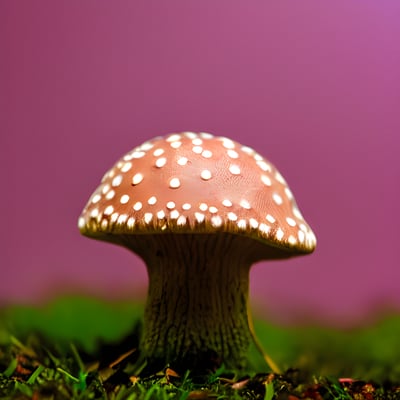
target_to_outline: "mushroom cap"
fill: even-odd
[[[135,148],[122,157],[104,176],[101,183],[92,195],[79,218],[78,225],[82,235],[117,243],[117,236],[172,233],[183,234],[223,232],[246,236],[276,250],[268,253],[268,258],[289,257],[293,255],[311,253],[316,247],[316,238],[310,227],[305,221],[285,180],[274,165],[252,149],[228,138],[214,136],[208,133],[182,132],[152,139]]]

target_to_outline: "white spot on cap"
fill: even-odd
[[[158,158],[155,162],[155,166],[158,168],[161,168],[166,165],[167,161],[168,160],[164,157],[160,157],[162,158]]]
[[[224,199],[222,202],[222,204],[226,207],[230,207],[232,206],[232,202],[228,199]]]
[[[300,243],[303,243],[305,239],[305,233],[301,230],[299,230],[298,233],[298,238]]]
[[[269,164],[262,160],[263,161],[257,161],[257,165],[259,166],[262,171],[266,172],[270,172],[271,170],[271,168]]]
[[[201,154],[203,152],[203,148],[200,146],[194,146],[192,149],[192,151],[196,154]]]
[[[180,187],[181,183],[179,179],[179,178],[174,177],[176,178],[171,178],[169,182],[169,187],[175,189]]]
[[[246,220],[242,219],[238,221],[237,224],[238,228],[241,229],[246,229],[247,224]]]
[[[203,141],[203,140],[199,138],[196,138],[192,140],[192,144],[196,146],[198,146],[202,145]]]
[[[153,154],[155,157],[159,157],[160,156],[164,153],[164,149],[160,148],[159,148],[155,150],[154,150]]]
[[[173,134],[169,136],[166,139],[167,142],[171,142],[180,140],[181,139],[181,135],[177,134]]]
[[[272,184],[271,179],[265,175],[263,175],[265,174],[261,175],[261,179],[263,183],[267,186],[271,186]]]
[[[93,197],[91,202],[94,204],[95,204],[100,201],[101,197],[101,195],[97,194],[96,193]]]
[[[106,231],[108,227],[108,223],[107,219],[103,219],[101,222],[101,229],[104,231]]]
[[[256,152],[253,149],[247,146],[243,146],[242,145],[241,150],[244,152],[249,155],[252,155]]]
[[[171,143],[170,146],[175,149],[179,148],[182,144],[182,142],[180,141],[175,141]]]
[[[212,156],[212,152],[209,150],[202,150],[204,151],[200,154],[205,158],[211,158]]]
[[[282,198],[279,194],[275,193],[273,193],[272,197],[274,202],[278,205],[281,205],[283,203],[283,199]]]
[[[210,206],[209,208],[209,212],[213,214],[217,213],[218,211],[218,209],[214,206]]]
[[[99,210],[96,208],[94,209],[90,212],[90,216],[93,218],[96,218],[99,214]]]
[[[259,223],[258,222],[256,219],[252,218],[249,219],[249,223],[251,227],[251,228],[255,229],[258,228]]]
[[[197,134],[193,132],[188,131],[183,133],[184,135],[185,136],[190,139],[193,139],[197,137]]]
[[[297,207],[295,205],[292,210],[295,217],[297,217],[297,218],[302,220],[304,219],[301,213]]]
[[[112,181],[112,186],[115,187],[119,186],[121,183],[123,178],[122,175],[117,175]]]
[[[195,217],[198,223],[202,223],[205,219],[205,215],[203,213],[195,212]]]
[[[133,209],[136,211],[138,211],[142,209],[142,204],[141,202],[137,202],[133,205]]]
[[[271,229],[268,225],[264,223],[260,223],[258,228],[262,233],[267,234],[270,230]]]
[[[141,150],[146,151],[147,151],[153,148],[154,147],[154,143],[153,145],[152,143],[148,141],[148,142],[143,143],[140,147]]]
[[[246,209],[250,209],[251,208],[250,204],[247,200],[243,199],[242,199],[239,204],[240,204],[241,207]]]
[[[235,146],[234,142],[230,139],[222,137],[222,139],[221,137],[223,147],[227,148],[228,149],[233,149]]]
[[[169,201],[168,203],[167,201],[166,207],[171,210],[175,208],[175,203],[173,201]]]
[[[293,195],[291,191],[288,187],[285,187],[284,190],[286,195],[289,200],[292,200],[293,199]]]
[[[206,132],[201,132],[200,135],[203,139],[211,139],[215,136],[211,134]]]
[[[120,215],[116,212],[115,212],[111,215],[110,220],[110,222],[113,223],[115,223],[117,220],[119,216]]]
[[[301,230],[306,233],[308,232],[308,230],[305,224],[301,223],[302,224],[299,224],[300,231]]]
[[[182,205],[182,209],[184,210],[188,210],[191,209],[191,204],[187,203],[185,203]]]
[[[222,218],[219,216],[212,216],[211,219],[211,225],[215,227],[220,227],[222,224]]]
[[[278,240],[282,240],[283,236],[284,238],[284,233],[281,228],[277,228],[279,229],[276,232],[276,237]]]
[[[237,216],[235,213],[231,212],[230,211],[227,215],[228,219],[231,221],[236,221],[238,217]]]
[[[121,196],[120,201],[121,204],[125,204],[128,203],[129,199],[130,199],[129,195],[123,194],[125,195]]]
[[[208,207],[209,206],[205,203],[200,203],[199,208],[201,211],[207,211]]]
[[[151,213],[145,213],[144,216],[144,221],[147,225],[148,224],[152,221],[153,217],[153,214]]]
[[[296,226],[296,221],[293,219],[289,217],[287,217],[286,219],[286,223],[287,222],[289,226],[294,227]]]
[[[288,240],[288,241],[291,245],[295,245],[297,243],[297,239],[292,235],[289,235]]]
[[[210,171],[205,169],[206,170],[202,170],[201,174],[201,178],[204,180],[207,180],[211,179],[212,175]]]
[[[276,220],[272,215],[268,214],[266,216],[267,221],[271,223],[271,224],[275,223]]]
[[[78,220],[78,226],[81,230],[82,229],[84,228],[86,223],[85,224],[85,219],[82,217],[81,216]]]
[[[153,196],[149,198],[147,202],[148,202],[149,205],[153,205],[156,204],[157,200],[158,199],[154,196]]]
[[[126,222],[128,218],[128,215],[126,214],[121,214],[118,218],[117,222],[118,224],[122,224]]]
[[[106,179],[112,178],[115,174],[115,171],[113,167],[112,169],[111,169],[107,172],[106,173],[103,177],[102,180],[102,182]]]
[[[113,213],[114,209],[115,208],[111,205],[109,205],[109,207],[108,205],[104,211],[104,215],[111,215]]]
[[[277,171],[275,173],[275,177],[277,181],[284,185],[286,185],[286,182],[282,175]]]
[[[125,173],[129,171],[132,167],[132,163],[131,162],[128,162],[124,163],[124,164],[121,169],[121,171]]]
[[[316,238],[313,232],[311,231],[309,231],[307,237],[308,242],[311,246],[315,246],[316,242]]]
[[[182,166],[186,165],[188,163],[188,159],[185,157],[180,157],[177,161],[178,164]]]
[[[131,155],[132,158],[138,159],[144,157],[145,154],[147,154],[143,151],[134,151]]]
[[[165,217],[165,212],[162,210],[161,210],[157,212],[157,218],[160,219],[164,219]]]
[[[105,196],[107,200],[111,200],[115,195],[115,191],[114,190],[110,190],[106,195],[107,196]]]
[[[234,175],[239,175],[241,171],[239,166],[234,164],[231,164],[229,167],[229,171]]]
[[[105,194],[110,190],[110,186],[109,184],[105,184],[103,188],[102,189],[102,193]]]
[[[231,159],[236,159],[240,156],[238,154],[235,150],[231,149],[228,149],[227,152],[228,157],[233,158]]]
[[[130,217],[127,222],[127,227],[129,228],[133,228],[133,227],[135,223],[135,219],[134,217]]]
[[[134,175],[132,179],[132,184],[135,185],[140,184],[138,183],[142,182],[143,178],[143,174],[139,173],[138,173]]]
[[[170,218],[173,219],[177,219],[179,217],[180,213],[179,214],[178,210],[174,209],[176,210],[172,210],[170,213]]]
[[[182,215],[181,214],[177,220],[177,225],[181,226],[186,224],[186,217]]]

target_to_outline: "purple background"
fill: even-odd
[[[124,249],[80,237],[76,224],[79,213],[105,171],[125,152],[153,136],[181,130],[206,131],[232,138],[253,147],[276,164],[291,186],[302,212],[318,236],[318,249],[313,255],[288,261],[261,263],[251,273],[251,299],[266,315],[285,321],[307,317],[328,322],[355,322],[386,307],[400,310],[400,276],[398,252],[400,173],[398,154],[400,147],[400,2],[396,0],[278,1],[187,0],[183,1],[5,1],[0,2],[1,78],[1,258],[0,304],[38,301],[50,295],[79,291],[111,298],[145,295],[147,276],[141,261]]]

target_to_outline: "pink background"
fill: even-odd
[[[258,150],[277,166],[288,181],[305,216],[318,236],[318,249],[313,255],[298,259],[258,264],[251,273],[251,299],[265,315],[285,321],[307,318],[336,323],[354,323],[387,307],[400,311],[399,215],[400,175],[399,159],[400,141],[400,2],[387,0],[290,1],[176,0],[138,1],[69,0],[11,1],[0,1],[1,79],[0,101],[1,123],[1,260],[0,305],[41,300],[47,296],[75,291],[115,298],[144,295],[147,277],[143,263],[124,249],[80,237],[76,224],[78,215],[106,169],[127,150],[154,136],[182,130],[207,131],[235,139]]]

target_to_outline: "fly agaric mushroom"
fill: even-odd
[[[152,139],[126,154],[106,173],[81,214],[78,224],[82,235],[124,246],[138,254],[147,265],[149,284],[140,351],[150,370],[159,370],[168,364],[179,370],[187,369],[196,370],[213,369],[223,364],[232,370],[241,370],[246,367],[246,352],[252,340],[247,313],[249,272],[251,265],[261,260],[280,259],[313,252],[317,239],[299,211],[293,196],[283,177],[272,164],[252,149],[227,138],[204,133],[185,132]]]

